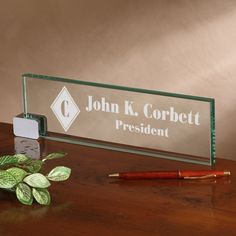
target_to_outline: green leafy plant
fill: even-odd
[[[65,157],[66,153],[61,152],[57,153],[52,153],[48,155],[42,160],[33,160],[29,157],[23,154],[10,155],[0,156],[0,188],[8,191],[15,192],[17,199],[22,203],[26,205],[32,205],[34,200],[42,205],[49,205],[51,201],[50,192],[46,189],[51,185],[50,181],[62,181],[66,180],[70,177],[71,169],[63,166],[58,166],[53,169],[46,175],[39,173],[43,165],[46,161],[58,158]]]

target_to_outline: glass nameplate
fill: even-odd
[[[88,82],[76,80],[31,74],[23,74],[24,117],[29,118],[38,115],[47,117],[47,134],[41,133],[41,137],[61,141],[126,152],[149,156],[165,158],[201,164],[210,165],[214,164],[215,160],[215,148],[214,99],[162,92],[153,90],[148,90]]]

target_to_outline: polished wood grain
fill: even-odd
[[[141,180],[135,181],[115,180],[106,177],[109,173],[129,171],[141,171],[175,169],[206,169],[206,167],[178,162],[123,153],[52,141],[40,140],[42,155],[60,150],[69,153],[66,158],[48,162],[43,169],[45,173],[57,165],[64,165],[72,168],[72,176],[67,182],[55,183],[49,189],[52,196],[52,204],[48,206],[40,206],[35,203],[33,206],[25,206],[20,204],[12,193],[0,191],[0,235],[82,235],[86,236],[93,235],[123,235],[128,236],[155,235],[236,235],[236,180],[235,176],[236,170],[236,162],[222,159],[217,160],[216,168],[230,170],[232,174],[229,178],[223,178],[197,181],[181,180]],[[0,124],[0,155],[14,154],[14,137],[12,133],[12,126],[7,124]]]

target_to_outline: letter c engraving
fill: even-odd
[[[65,100],[63,100],[61,104],[61,112],[64,117],[69,117],[69,101]]]

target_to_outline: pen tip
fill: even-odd
[[[224,175],[227,176],[231,175],[230,171],[224,171]]]
[[[119,173],[115,173],[113,174],[109,174],[108,177],[114,178],[119,177]]]

